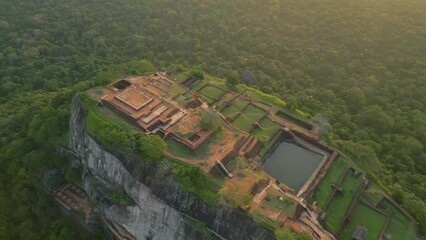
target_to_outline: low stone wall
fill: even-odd
[[[324,151],[331,153],[336,152],[329,144],[321,140],[321,139],[310,137],[299,132],[295,131],[294,130],[294,134],[298,137],[302,139],[310,144],[314,145],[315,147],[319,148]]]

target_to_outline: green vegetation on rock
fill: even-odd
[[[133,199],[129,196],[127,194],[123,189],[117,189],[119,190],[112,191],[105,195],[113,204],[120,205],[122,205],[127,206],[125,205],[130,205],[134,204],[134,203]]]
[[[219,203],[221,197],[217,194],[220,186],[216,184],[217,182],[210,179],[197,167],[183,162],[178,160],[168,159],[173,165],[172,173],[177,179],[182,186],[185,191],[189,192],[194,194],[203,200],[207,203],[213,205]]]
[[[162,158],[163,154],[167,147],[167,144],[157,135],[138,135],[139,150],[143,157],[146,157],[151,160],[158,160]]]
[[[99,107],[96,106],[96,102],[88,97],[86,94],[80,94],[79,97],[84,104],[85,109],[88,113],[87,116],[86,125],[88,132],[105,146],[111,150],[118,151],[124,154],[127,154],[142,159],[143,164],[148,162],[162,159],[163,153],[167,149],[167,145],[158,135],[148,135],[140,133],[131,133],[129,129],[118,124],[101,113]]]

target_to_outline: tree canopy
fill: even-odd
[[[143,158],[144,157],[145,157],[151,160],[158,160],[162,158],[164,150],[165,151],[167,147],[167,146],[163,139],[162,139],[157,135],[147,135],[141,134],[139,138],[139,148]]]

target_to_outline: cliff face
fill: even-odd
[[[75,152],[79,159],[79,163],[84,169],[83,184],[92,201],[96,203],[99,213],[105,218],[121,226],[127,231],[138,239],[164,240],[169,239],[206,239],[208,235],[189,221],[190,217],[202,221],[210,231],[224,239],[248,239],[259,240],[274,239],[273,234],[259,226],[244,213],[224,206],[220,207],[212,207],[205,204],[194,196],[183,191],[179,183],[169,174],[170,167],[165,163],[145,167],[137,174],[131,166],[133,160],[125,156],[119,156],[108,151],[99,144],[87,132],[85,128],[86,111],[77,97],[73,99],[70,129],[70,148]],[[135,204],[127,207],[109,204],[104,198],[105,192],[118,188],[123,189],[133,199]]]

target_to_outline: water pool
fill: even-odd
[[[275,150],[266,161],[262,168],[270,175],[294,190],[298,191],[310,177],[321,161],[323,155],[309,150],[300,146],[287,142],[281,142]]]

